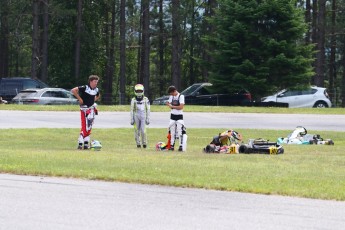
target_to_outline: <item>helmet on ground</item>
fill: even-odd
[[[135,94],[136,96],[140,97],[144,95],[144,86],[141,84],[137,84],[137,86],[136,84],[134,88]]]
[[[166,143],[164,142],[158,142],[156,145],[156,151],[161,151],[166,149]]]
[[[241,141],[242,139],[242,135],[236,131],[232,130],[231,135],[234,139],[239,140]]]
[[[236,131],[232,130],[227,130],[220,134],[220,136],[226,136],[230,139],[229,140],[233,139],[242,141],[240,140],[242,140],[242,135]]]
[[[100,151],[102,147],[101,142],[97,140],[92,140],[91,143],[91,150]]]

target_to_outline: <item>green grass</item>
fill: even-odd
[[[331,138],[336,142],[334,146],[315,145],[291,146],[285,146],[285,153],[281,155],[235,154],[206,154],[201,151],[221,129],[188,129],[188,147],[185,153],[162,151],[156,151],[154,147],[157,141],[166,141],[166,129],[148,129],[149,139],[149,147],[145,149],[137,149],[134,140],[133,129],[100,129],[94,128],[92,137],[102,142],[103,147],[101,151],[76,151],[76,141],[79,129],[7,129],[1,130],[0,141],[1,148],[0,161],[0,172],[19,174],[56,176],[111,181],[117,181],[135,183],[156,184],[172,186],[200,188],[268,194],[274,194],[303,197],[338,200],[345,201],[345,147],[344,132],[316,131],[311,130],[310,133],[318,133],[325,138]],[[290,130],[270,130],[234,129],[243,134],[244,139],[260,137],[273,140],[288,134]]]
[[[186,105],[184,109],[185,112],[220,112],[229,113],[227,112],[236,113],[263,113],[304,114],[345,114],[345,110],[342,108],[329,108],[325,109],[309,108],[283,108],[261,107],[250,107],[228,106],[206,106]],[[0,104],[0,110],[12,110],[35,111],[74,111],[78,110],[78,105],[62,105],[58,106],[42,105],[27,105],[5,104]],[[131,109],[129,105],[99,105],[99,111],[127,112]],[[163,105],[151,105],[151,112],[163,112],[170,111],[168,107]]]

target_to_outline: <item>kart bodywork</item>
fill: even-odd
[[[301,126],[297,126],[295,130],[286,137],[285,138],[281,137],[278,138],[277,143],[280,144],[299,144],[306,145],[304,144],[311,145],[309,144],[326,145],[334,145],[334,144],[333,140],[329,139],[325,139],[325,140],[318,134],[308,134],[306,128],[305,128]]]

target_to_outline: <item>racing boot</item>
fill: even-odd
[[[86,140],[84,143],[84,150],[88,150],[89,149],[89,145],[87,144],[89,144]]]
[[[174,145],[175,144],[171,145],[169,149],[170,151],[174,151]]]

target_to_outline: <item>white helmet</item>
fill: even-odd
[[[144,94],[144,86],[141,84],[137,84],[137,86],[136,84],[134,88],[135,92],[135,95],[139,97],[143,96]]]
[[[100,151],[102,147],[102,145],[100,141],[96,140],[92,140],[91,145],[91,150]]]

